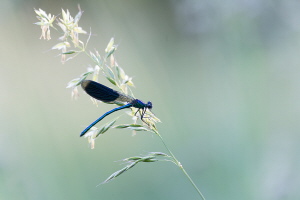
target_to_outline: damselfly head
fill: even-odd
[[[146,105],[147,108],[151,110],[152,108],[152,102],[150,101],[148,101]]]

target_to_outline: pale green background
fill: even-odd
[[[79,138],[80,132],[91,122],[114,106],[101,104],[97,109],[81,91],[78,101],[71,100],[70,90],[66,89],[67,82],[83,73],[92,62],[84,54],[62,65],[57,51],[49,51],[57,41],[58,34],[52,29],[52,41],[39,40],[40,28],[33,24],[36,20],[33,8],[41,8],[55,15],[59,14],[62,8],[70,10],[73,16],[77,13],[77,3],[85,11],[79,24],[86,30],[92,29],[93,34],[89,47],[102,53],[112,35],[119,45],[116,55],[118,62],[133,79],[136,86],[134,90],[135,96],[145,101],[151,100],[154,106],[153,111],[163,122],[158,127],[165,140],[208,200],[250,200],[254,199],[273,200],[285,200],[300,199],[300,159],[299,134],[300,124],[300,1],[264,1],[260,0],[244,1],[231,0],[225,1],[132,1],[95,1],[40,1],[2,0],[0,10],[1,39],[0,60],[1,123],[0,142],[0,200],[27,200],[135,199],[200,199],[186,178],[176,166],[168,162],[142,163],[110,183],[95,187],[112,173],[123,167],[122,162],[114,162],[130,156],[145,154],[150,151],[166,151],[157,137],[151,133],[140,132],[135,136],[128,130],[112,130],[98,139],[94,150],[89,149],[86,139]],[[108,117],[107,122],[122,113],[124,122],[129,122],[123,111]]]

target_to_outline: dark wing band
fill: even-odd
[[[82,87],[86,92],[88,94],[92,97],[96,99],[107,103],[124,102],[130,102],[134,99],[126,95],[112,89],[99,83],[89,80],[83,80],[81,84]]]

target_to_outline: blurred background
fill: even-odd
[[[153,111],[163,122],[157,125],[160,132],[175,155],[183,165],[207,199],[244,199],[285,200],[300,199],[299,121],[300,117],[300,2],[296,0],[286,1],[235,0],[219,1],[188,0],[184,1],[140,1],[136,0],[122,1],[91,0],[87,1],[41,1],[1,0],[0,21],[1,27],[0,108],[1,131],[0,136],[0,199],[7,200],[27,199],[32,200],[63,199],[201,199],[178,167],[169,162],[141,163],[108,184],[95,187],[111,174],[123,167],[121,159],[154,151],[166,152],[158,137],[148,132],[139,132],[134,136],[128,130],[111,130],[97,139],[95,149],[91,150],[86,139],[79,137],[80,132],[94,120],[115,106],[101,104],[97,107],[91,103],[89,97],[80,90],[79,100],[71,100],[71,90],[65,88],[68,82],[83,73],[92,62],[82,54],[62,65],[57,51],[50,50],[58,41],[60,34],[52,30],[52,41],[39,40],[41,29],[32,23],[38,22],[33,8],[40,8],[54,15],[61,13],[61,8],[69,10],[74,17],[78,11],[77,6],[78,2],[84,12],[79,25],[84,29],[93,33],[89,46],[90,51],[96,49],[102,54],[111,37],[115,37],[115,41],[119,46],[115,56],[119,64],[133,79],[136,86],[133,90],[136,97],[145,101],[151,100],[154,106]],[[117,112],[108,117],[103,123],[122,115],[119,123],[131,121],[123,112]]]

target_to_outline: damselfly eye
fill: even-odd
[[[153,105],[152,107],[152,102],[149,101],[147,104],[147,108],[150,109],[152,109]]]

